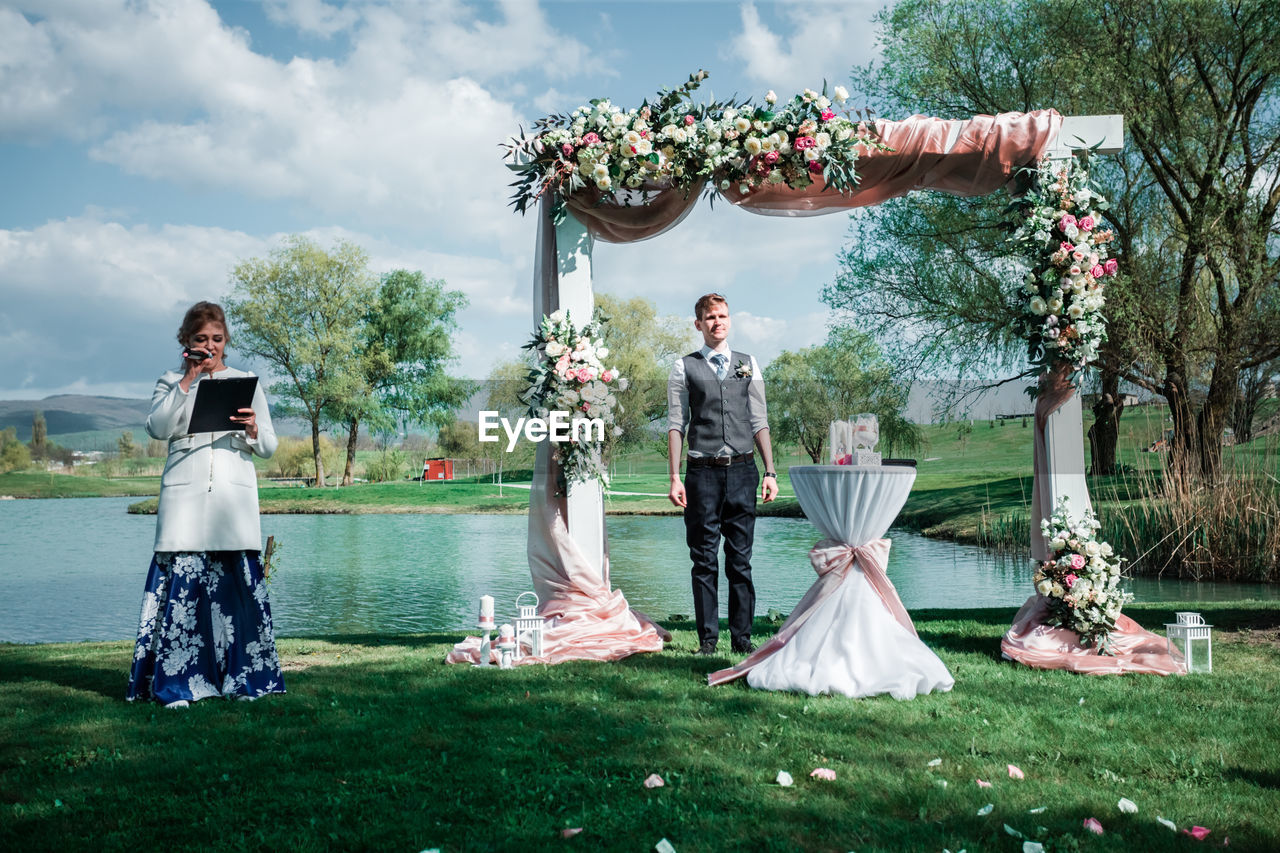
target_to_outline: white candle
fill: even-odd
[[[486,595],[482,595],[480,599],[480,618],[485,621],[492,621],[494,617],[494,600],[492,596]]]

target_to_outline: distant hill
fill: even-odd
[[[43,411],[49,436],[56,439],[58,435],[104,430],[140,430],[146,419],[150,406],[150,400],[86,395],[55,395],[39,400],[0,400],[0,430],[15,426],[19,440],[30,441],[34,411]]]

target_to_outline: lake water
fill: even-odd
[[[284,636],[363,632],[465,631],[471,629],[480,594],[494,595],[500,621],[514,617],[514,597],[531,586],[525,552],[526,518],[522,515],[264,515],[262,534],[275,536],[280,547],[270,593],[277,634]],[[154,517],[127,515],[132,498],[0,500],[0,642],[50,642],[133,638],[154,536]],[[1019,605],[1029,595],[1031,570],[1024,560],[995,558],[976,547],[931,540],[903,531],[893,531],[888,572],[908,609]],[[683,524],[679,517],[609,517],[612,586],[622,589],[633,606],[657,618],[691,613],[692,605]],[[788,613],[816,578],[806,555],[820,535],[803,519],[759,518],[753,560],[758,616],[773,608]],[[1140,601],[1278,599],[1280,589],[1261,585],[1204,584],[1136,579],[1127,584]]]

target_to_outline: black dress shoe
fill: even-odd
[[[747,642],[741,643],[736,642],[732,644],[732,648],[733,652],[738,653],[748,654],[756,650],[756,646],[749,640]]]
[[[717,653],[718,640],[706,640],[701,643],[696,653],[699,655],[713,655]]]

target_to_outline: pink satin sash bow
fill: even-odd
[[[915,636],[919,636],[894,587],[885,572],[891,540],[884,538],[871,541],[861,546],[853,546],[831,539],[820,541],[810,552],[810,559],[818,577],[775,636],[737,665],[708,675],[708,685],[715,686],[745,676],[749,671],[785,646],[825,600],[839,589],[854,566],[858,566],[885,606],[898,622]]]

